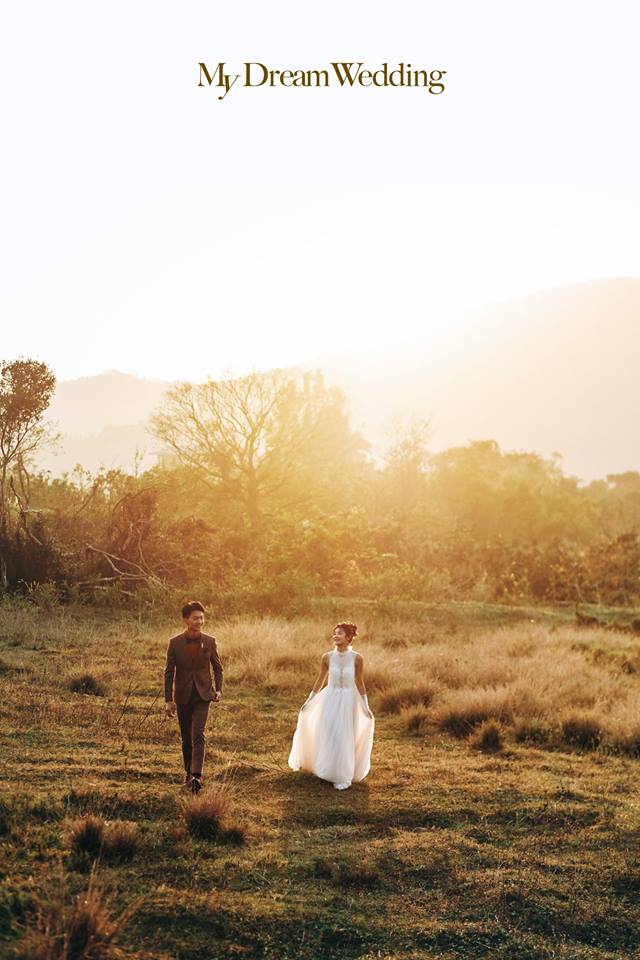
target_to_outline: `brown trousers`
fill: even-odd
[[[177,704],[177,712],[182,742],[182,750],[185,769],[186,773],[201,778],[205,753],[205,737],[204,732],[209,710],[210,701],[205,701],[200,697],[194,684],[189,701],[185,704]]]

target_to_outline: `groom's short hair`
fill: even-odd
[[[182,606],[182,615],[183,619],[187,618],[194,612],[199,611],[205,614],[206,612],[203,604],[198,601],[191,601]]]

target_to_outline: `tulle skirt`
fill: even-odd
[[[305,770],[329,782],[345,784],[363,780],[369,772],[374,730],[374,720],[367,716],[362,698],[355,687],[342,688],[326,686],[300,711],[288,763],[293,770]]]

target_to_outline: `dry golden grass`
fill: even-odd
[[[133,960],[223,960],[238,955],[253,960],[473,959],[492,956],[513,960],[615,960],[638,950],[640,865],[634,851],[640,827],[636,798],[640,733],[636,639],[627,634],[575,629],[558,615],[556,628],[527,621],[491,627],[489,613],[479,607],[455,619],[450,609],[433,623],[357,617],[376,732],[371,775],[342,794],[311,776],[291,773],[286,761],[299,706],[310,690],[335,619],[240,618],[213,625],[225,667],[225,696],[210,712],[204,792],[194,800],[184,795],[177,724],[163,715],[161,679],[166,640],[180,628],[173,623],[79,608],[40,610],[0,603],[0,710],[1,790],[0,956],[10,956],[26,925],[22,960],[71,960],[61,947],[71,930],[79,958],[124,956]],[[87,873],[96,852],[73,855],[70,826],[91,819],[103,824],[97,859],[113,900],[87,895]],[[105,697],[72,694],[65,684],[72,671],[88,672],[107,681]],[[471,741],[494,726],[506,748],[490,754],[473,748]],[[137,902],[136,913],[114,935],[117,919]],[[66,891],[59,906],[54,893],[63,877]]]
[[[554,630],[527,623],[484,633],[477,637],[451,642],[431,638],[423,645],[418,633],[415,646],[391,653],[372,643],[362,650],[368,668],[370,662],[376,679],[373,704],[379,712],[400,712],[411,705],[430,704],[430,718],[435,726],[457,737],[466,737],[478,725],[492,719],[510,728],[523,739],[524,724],[542,721],[557,731],[567,745],[584,746],[578,735],[562,735],[564,719],[570,714],[588,714],[600,728],[600,736],[587,738],[593,748],[600,744],[635,751],[637,718],[640,714],[640,690],[636,675],[628,666],[638,658],[637,639],[613,632],[607,634],[608,650],[602,653],[602,631],[587,631],[569,625]]]
[[[582,709],[606,712],[612,723],[624,724],[637,714],[640,697],[630,663],[638,656],[636,639],[625,634],[610,634],[607,638],[611,648],[607,657],[597,651],[603,635],[569,626],[551,632],[545,627],[526,623],[455,641],[413,626],[413,644],[389,647],[387,636],[364,625],[363,635],[355,645],[365,658],[365,678],[379,712],[399,712],[410,705],[432,704],[435,718],[441,717],[446,728],[446,713],[466,709],[479,716],[470,725],[492,718],[511,723],[515,719],[546,715],[558,722],[560,715],[568,709]],[[240,683],[268,690],[299,691],[303,697],[317,674],[322,653],[330,647],[328,625],[307,619],[290,622],[273,619],[233,621],[222,626],[229,683]]]

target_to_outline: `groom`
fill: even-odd
[[[185,625],[185,631],[169,640],[164,674],[165,696],[165,713],[172,718],[177,712],[182,742],[182,749],[185,771],[185,784],[190,786],[194,794],[200,793],[205,747],[205,737],[204,732],[210,704],[221,700],[223,669],[217,652],[216,639],[202,632],[205,618],[205,609],[199,601],[192,601],[182,607],[182,615]],[[210,665],[215,678],[215,691],[212,685]]]

